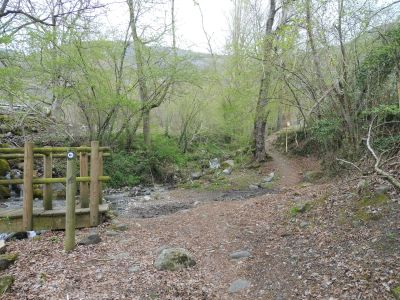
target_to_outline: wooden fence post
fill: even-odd
[[[91,144],[90,170],[90,179],[91,177],[90,184],[90,226],[97,226],[99,223],[99,198],[100,194],[99,189],[100,189],[99,178],[100,173],[99,150],[99,141],[92,141]]]
[[[73,250],[75,246],[75,226],[76,222],[75,209],[76,183],[76,154],[73,152],[68,152],[67,157],[67,163],[66,186],[66,202],[65,235],[64,247],[65,251]]]
[[[43,185],[43,192],[44,210],[51,210],[53,206],[52,205],[53,196],[52,185],[49,183]],[[43,176],[45,178],[52,178],[52,153],[51,153],[44,155],[43,165],[44,169]]]
[[[27,231],[33,229],[33,181],[32,183],[33,177],[33,142],[26,142],[24,148],[24,172],[23,177],[24,181],[23,186],[23,229]]]
[[[87,182],[80,182],[80,198],[81,208],[88,208],[89,206],[89,183]],[[83,177],[87,177],[88,175],[88,154],[81,151],[80,156],[80,176]]]
[[[103,156],[103,152],[100,152],[99,155],[99,176],[103,176],[104,168]],[[103,183],[101,182],[99,182],[99,204],[102,204],[103,200]]]

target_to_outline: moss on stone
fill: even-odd
[[[6,199],[10,198],[10,191],[8,187],[3,185],[0,185],[0,201],[2,200],[6,200]]]
[[[10,265],[14,263],[18,256],[17,254],[9,253],[11,254],[6,254],[0,255],[0,270],[4,270],[8,268]]]
[[[11,287],[14,281],[14,277],[12,276],[2,276],[4,277],[0,277],[0,295],[4,294],[5,293],[10,290]]]
[[[397,286],[391,290],[392,295],[393,295],[396,300],[400,300],[400,285],[398,286]]]
[[[7,160],[3,159],[0,159],[0,176],[4,177],[10,170],[10,166]]]

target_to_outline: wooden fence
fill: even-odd
[[[23,213],[22,218],[24,230],[33,230],[33,185],[38,184],[43,184],[43,204],[44,210],[52,210],[53,206],[52,202],[53,198],[52,183],[62,183],[66,184],[66,190],[70,189],[74,183],[69,181],[65,178],[52,178],[53,158],[67,158],[67,153],[72,152],[78,154],[80,158],[80,177],[76,177],[76,182],[80,182],[80,200],[81,208],[90,208],[90,226],[97,226],[99,223],[99,206],[102,202],[102,182],[111,179],[107,176],[103,176],[103,157],[109,156],[109,147],[99,147],[99,141],[92,141],[90,147],[34,147],[33,142],[26,142],[23,148],[0,148],[0,159],[23,159],[24,166],[23,179],[4,179],[0,180],[0,185],[23,184]],[[34,158],[43,159],[43,178],[34,178]]]

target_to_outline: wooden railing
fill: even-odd
[[[71,182],[65,178],[52,178],[53,158],[67,158],[68,153],[80,154],[80,177],[77,177],[73,180],[80,183],[80,200],[81,208],[90,208],[90,226],[97,226],[99,222],[99,206],[102,202],[102,182],[111,179],[107,176],[103,176],[103,157],[110,156],[108,147],[99,147],[99,142],[93,140],[90,147],[34,147],[33,142],[26,142],[23,148],[0,148],[0,159],[23,159],[24,165],[23,179],[4,179],[0,180],[0,185],[23,184],[23,226],[24,230],[32,230],[33,226],[33,184],[43,184],[43,204],[44,210],[50,210],[54,207],[52,202],[53,198],[52,183],[62,183],[66,184],[66,191],[71,188],[75,188],[75,182]],[[34,165],[33,163],[35,158],[43,158],[43,178],[34,178]],[[90,158],[90,169],[89,166],[89,156]]]

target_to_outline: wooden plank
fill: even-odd
[[[99,189],[100,187],[98,178],[100,174],[99,151],[99,141],[91,141],[91,146],[90,172],[91,181],[90,182],[90,222],[91,226],[97,226],[99,223],[99,195],[100,197]]]
[[[23,230],[32,230],[33,226],[33,215],[32,217],[33,211],[33,181],[32,183],[33,177],[33,142],[25,142],[24,173],[23,179],[24,177],[23,192]]]
[[[89,207],[89,184],[86,182],[80,182],[80,199],[81,207],[85,208]],[[85,153],[80,153],[80,177],[88,177],[89,166],[89,162],[88,155]]]
[[[33,230],[60,230],[65,229],[65,207],[55,209],[46,211],[40,208],[38,209],[34,209],[33,216]],[[17,216],[3,217],[0,218],[0,232],[12,232],[23,231],[22,218],[23,210],[18,208],[18,212]],[[90,208],[76,208],[76,228],[81,228],[90,227]],[[109,204],[104,204],[99,206],[99,214],[101,217],[101,219],[105,219],[105,214],[109,208]]]
[[[43,185],[43,199],[44,209],[47,210],[51,210],[52,208],[53,193],[51,183],[47,183]],[[43,175],[44,179],[48,178],[52,178],[52,153],[48,153],[50,154],[45,155],[43,159],[43,165],[44,173]]]

